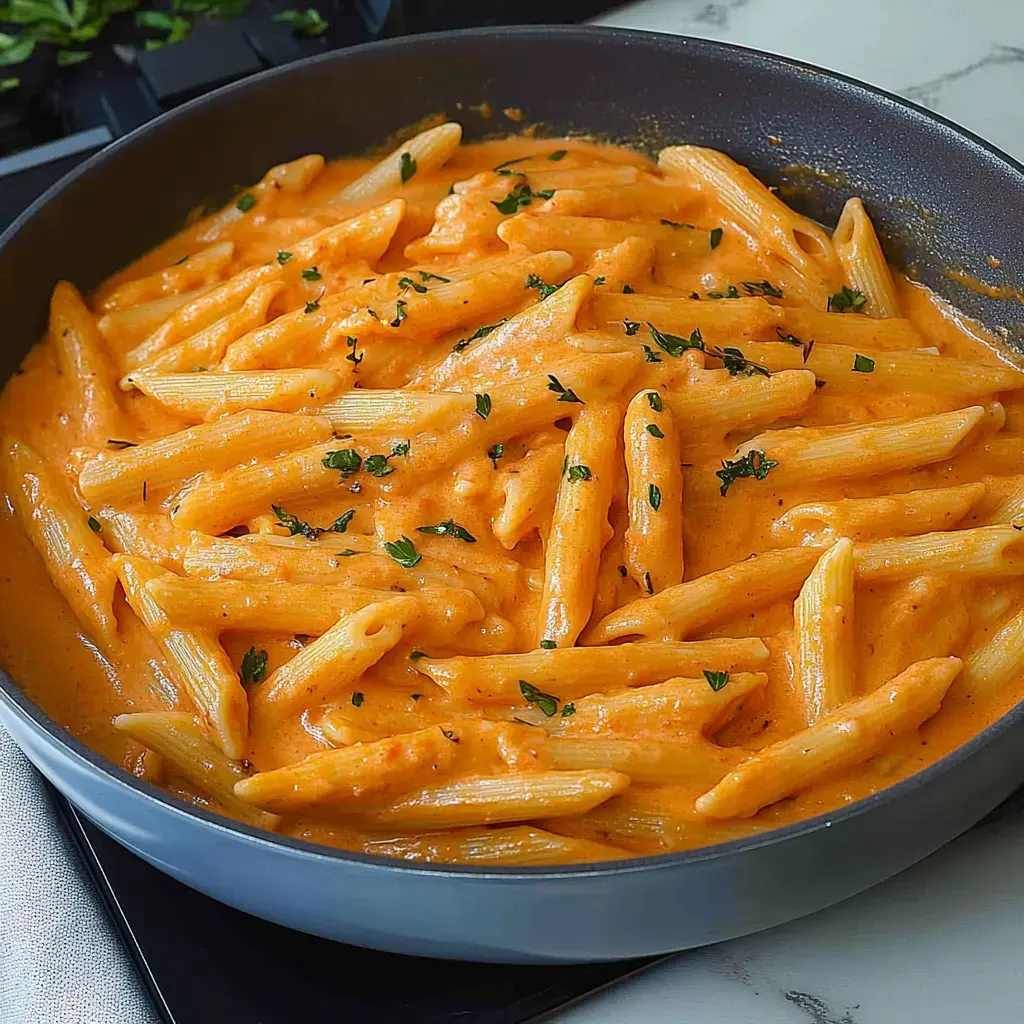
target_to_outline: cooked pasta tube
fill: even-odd
[[[399,390],[372,390],[355,389],[342,394],[320,408],[319,414],[327,418],[336,431],[361,432],[375,429],[386,423],[389,429],[400,432],[415,433],[434,430],[439,432],[473,412],[475,407],[475,397],[471,394],[448,392],[439,393]]]
[[[214,244],[149,275],[127,281],[106,294],[98,306],[102,312],[108,312],[127,309],[171,295],[176,295],[209,285],[220,279],[235,254],[235,245],[230,241],[222,241]]]
[[[777,465],[771,469],[771,483],[777,486],[805,485],[829,480],[881,475],[926,465],[952,457],[977,430],[985,418],[985,407],[975,406],[954,411],[886,424],[816,428],[797,427],[783,431],[772,431],[756,436],[736,450],[740,458],[755,450]]]
[[[802,695],[805,724],[811,725],[855,695],[854,660],[854,546],[850,538],[839,538],[821,557],[807,578],[794,605],[794,631],[796,640],[795,679]]]
[[[234,786],[248,776],[237,761],[230,759],[208,739],[197,721],[191,714],[180,712],[139,712],[115,716],[113,723],[114,727],[165,758],[174,772],[201,792],[211,797],[228,812],[244,821],[272,830],[279,823],[278,817],[260,810],[240,799],[234,794]]]
[[[697,737],[714,733],[754,700],[763,694],[768,678],[764,673],[707,672],[700,678],[680,678],[608,694],[595,693],[574,702],[574,714],[557,718],[557,734],[566,736],[597,735],[670,739],[685,736]]]
[[[561,188],[540,208],[543,213],[564,216],[618,218],[648,217],[655,220],[668,219],[675,220],[680,211],[693,203],[696,196],[693,190],[673,180],[643,180],[617,187]]]
[[[109,655],[118,648],[117,621],[112,608],[117,579],[110,556],[100,537],[101,522],[87,514],[72,497],[69,490],[56,471],[48,466],[34,450],[21,441],[7,439],[4,445],[8,491],[16,512],[33,546],[42,558],[49,576],[89,635]]]
[[[455,828],[532,820],[541,816],[552,817],[582,813],[623,792],[629,785],[629,776],[613,771],[537,771],[456,779],[442,786],[422,789],[386,806],[361,813],[360,819],[370,825],[416,830],[439,828]]]
[[[561,480],[564,451],[563,444],[547,444],[532,449],[510,467],[501,470],[498,485],[505,499],[501,509],[493,519],[492,528],[494,535],[507,550],[511,550],[535,527],[546,537],[550,529],[551,516]]]
[[[854,197],[846,201],[833,235],[832,242],[843,271],[846,284],[863,295],[866,300],[863,312],[876,317],[900,317],[900,305],[894,280],[870,218],[860,198]]]
[[[784,543],[822,545],[843,536],[859,541],[919,534],[956,526],[986,493],[985,483],[977,482],[951,487],[920,490],[874,497],[841,499],[833,502],[812,502],[793,506],[772,524],[772,534]]]
[[[403,595],[370,604],[340,619],[329,629],[274,672],[253,694],[254,706],[281,708],[312,707],[322,703],[338,691],[355,682],[364,672],[401,641],[407,630],[422,614],[422,605],[415,596]]]
[[[294,764],[238,780],[233,789],[238,798],[265,809],[286,814],[320,808],[359,809],[371,804],[394,799],[425,781],[443,777],[458,755],[459,746],[440,726],[432,726],[418,731],[336,749],[319,751]]]
[[[772,603],[794,597],[820,555],[816,549],[790,548],[768,552],[669,588],[654,596],[632,602],[608,615],[587,631],[581,641],[588,645],[598,645],[625,638],[637,637],[649,640],[678,640],[699,630]]]
[[[402,144],[363,175],[343,188],[334,199],[335,203],[358,202],[404,184],[418,173],[424,175],[429,174],[443,166],[459,148],[462,136],[462,127],[454,122],[448,122],[421,132]]]
[[[747,169],[719,151],[688,145],[668,147],[660,152],[658,164],[670,176],[677,175],[700,191],[712,192],[744,230],[768,251],[787,263],[826,294],[835,290],[841,273],[832,242],[818,225],[790,209]]]
[[[210,288],[200,288],[192,291],[170,296],[127,309],[106,313],[97,319],[97,329],[113,351],[120,353],[129,350],[154,331],[178,309],[191,302]]]
[[[96,510],[95,516],[104,529],[102,535],[107,545],[115,552],[142,557],[175,573],[181,573],[185,553],[193,538],[193,533],[175,528],[168,517],[162,513],[130,512],[107,507]]]
[[[642,591],[650,595],[682,582],[683,573],[683,484],[678,435],[675,418],[671,410],[665,408],[662,396],[656,389],[638,392],[626,409],[624,427],[624,447],[628,481],[629,525],[624,537],[624,556],[631,575]]]
[[[573,699],[593,692],[644,686],[676,676],[697,674],[701,669],[726,672],[761,667],[768,660],[768,650],[759,638],[745,638],[647,644],[623,644],[609,647],[567,648],[483,657],[421,658],[413,666],[457,699],[476,702],[519,702],[522,698],[521,681],[525,680],[534,689],[556,693],[560,700]]]
[[[324,418],[275,412],[245,411],[114,452],[100,452],[86,462],[79,475],[79,486],[84,497],[93,502],[146,501],[145,489],[161,490],[201,472],[223,470],[249,459],[268,456],[330,437],[332,433],[330,423]]]
[[[633,236],[611,247],[597,250],[587,268],[587,273],[593,279],[595,289],[605,293],[622,293],[626,287],[637,289],[651,277],[657,247],[653,242]]]
[[[117,402],[112,385],[113,375],[95,320],[76,288],[66,281],[60,281],[54,289],[51,299],[49,326],[49,337],[54,347],[60,371],[70,384],[74,403],[73,420],[80,443],[103,444],[107,438],[124,436],[125,430],[125,417]]]
[[[612,533],[607,518],[611,495],[621,413],[615,404],[608,402],[585,406],[566,438],[564,465],[545,555],[545,571],[538,640],[552,642],[559,647],[572,647],[590,616],[596,585],[599,554]]]
[[[115,555],[113,560],[128,604],[156,640],[164,655],[173,679],[191,698],[217,744],[227,757],[237,759],[247,755],[248,699],[236,673],[214,633],[209,629],[178,629],[171,624],[163,610],[145,589],[147,582],[166,573],[160,566],[136,556]]]
[[[534,866],[566,864],[622,858],[625,853],[607,844],[557,835],[531,826],[522,825],[503,828],[473,828],[371,841],[364,846],[363,852],[414,862],[431,863],[463,863],[505,866]]]
[[[761,808],[808,787],[827,773],[858,764],[882,750],[894,735],[913,730],[937,712],[946,693],[962,666],[958,658],[938,658],[916,663],[894,679],[868,695],[837,708],[809,727],[756,753],[695,802],[698,813],[708,818],[732,818],[752,816]]]
[[[342,380],[338,374],[317,369],[266,371],[241,371],[229,373],[196,373],[138,374],[131,378],[132,385],[178,414],[200,420],[207,420],[248,409],[293,412],[305,406],[318,403],[339,389]]]
[[[151,580],[145,587],[175,623],[212,624],[219,630],[260,630],[316,636],[329,631],[338,620],[372,604],[392,598],[394,593],[384,590],[327,583],[261,583],[233,580],[209,581],[167,576]],[[466,624],[484,619],[485,611],[479,599],[470,590],[450,587],[427,587],[415,593],[423,614],[422,627],[433,642],[448,643]]]
[[[1010,525],[985,527],[873,542],[854,546],[854,563],[858,581],[878,582],[916,576],[925,573],[943,572],[955,575],[1002,577],[1024,575],[1024,534]]]
[[[999,692],[1024,670],[1024,610],[1013,615],[995,630],[986,630],[978,640],[963,654],[963,672],[955,687],[976,702]]]
[[[979,502],[979,506],[970,518],[971,525],[985,525],[1008,524],[1024,525],[1024,476],[1019,477],[986,477],[984,483],[986,494],[984,503]]]
[[[150,375],[191,374],[208,370],[220,363],[231,344],[248,333],[260,327],[266,322],[270,306],[284,286],[283,282],[271,281],[256,286],[242,304],[211,324],[175,343],[121,379],[120,388],[127,391],[134,387],[145,391],[140,382],[146,380]]]

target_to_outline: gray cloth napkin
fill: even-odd
[[[125,949],[59,819],[41,779],[4,729],[0,726],[0,929],[0,1024],[158,1024],[158,1018]]]

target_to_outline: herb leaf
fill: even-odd
[[[417,527],[417,532],[442,536],[447,536],[470,543],[475,543],[476,539],[467,529],[450,518],[436,525]]]
[[[485,420],[489,417],[492,409],[492,401],[490,395],[486,393],[475,394],[475,411],[478,416]]]
[[[365,353],[361,354],[357,352],[358,339],[353,336],[346,336],[346,347],[353,349],[344,358],[353,363],[354,367],[358,367],[365,357]]]
[[[345,533],[348,526],[355,514],[355,509],[350,509],[337,518],[329,529],[329,532],[341,533]]]
[[[573,702],[568,702],[563,707],[561,713],[561,717],[565,718],[575,714],[576,710]]]
[[[642,348],[645,354],[645,361],[649,363],[655,363],[662,362],[662,358],[648,345],[642,343]]]
[[[323,531],[287,512],[283,507],[273,504],[271,508],[279,523],[287,529],[290,536],[300,535],[310,540],[316,540]]]
[[[396,303],[396,317],[390,322],[390,326],[398,328],[404,319],[408,316],[405,308],[407,304],[406,301],[399,299]]]
[[[779,298],[783,298],[783,291],[765,280],[760,282],[754,282],[744,281],[740,283],[747,294],[753,296],[761,296]]]
[[[662,495],[660,489],[657,485],[652,483],[648,488],[648,500],[651,507],[654,511],[659,511],[662,500]]]
[[[727,347],[723,350],[713,346],[709,354],[721,359],[725,368],[732,377],[741,374],[748,376],[759,375],[767,377],[771,376],[770,371],[756,362],[745,358],[741,350],[734,347]]]
[[[520,207],[530,205],[535,195],[528,184],[524,182],[515,186],[502,201],[491,201],[492,205],[501,213],[507,215],[515,214]],[[536,193],[536,197],[550,198],[550,194],[543,197],[541,193]]]
[[[552,717],[557,713],[560,698],[542,691],[525,680],[520,680],[519,685],[522,696],[529,703],[536,704],[546,717]]]
[[[569,151],[565,149],[561,149],[553,152],[546,158],[550,161],[558,162],[563,159]]]
[[[507,318],[503,317],[493,325],[486,325],[480,328],[472,335],[465,339],[461,340],[454,345],[452,351],[455,352],[461,352],[470,344],[474,341],[484,338],[503,324],[507,322]]]
[[[244,213],[252,209],[257,203],[257,198],[250,193],[246,193],[239,198],[236,203],[236,209]]]
[[[738,299],[741,297],[739,292],[734,285],[730,284],[727,288],[726,292],[715,291],[706,293],[707,297],[711,299]]]
[[[102,529],[102,525],[100,521],[93,516],[89,515],[87,522],[89,529],[98,534]]]
[[[635,336],[639,330],[641,323],[627,319],[623,319],[623,323],[625,334],[628,336]]]
[[[729,681],[729,671],[711,671],[704,669],[703,674],[711,689],[716,692],[722,689]]]
[[[268,663],[268,652],[263,649],[258,650],[252,645],[242,658],[240,669],[240,680],[245,685],[257,684],[265,679]]]
[[[662,398],[657,391],[649,391],[647,394],[647,399],[650,406],[655,412],[662,412],[664,407]]]
[[[498,467],[498,460],[504,456],[504,445],[500,443],[496,443],[487,451],[487,456],[492,462],[496,471]]]
[[[429,289],[424,285],[414,281],[408,277],[401,277],[398,282],[401,291],[406,291],[411,288],[418,293],[426,293]]]
[[[721,469],[716,472],[716,476],[721,480],[720,495],[726,496],[729,486],[738,479],[752,477],[758,480],[764,480],[772,468],[777,466],[778,462],[768,459],[763,451],[752,449],[739,459],[735,460],[723,460]]]
[[[414,542],[404,535],[399,540],[384,543],[385,550],[393,559],[405,568],[412,568],[420,562],[422,556],[416,552]]]
[[[688,349],[695,348],[702,351],[706,348],[699,329],[695,329],[687,339],[660,331],[647,321],[646,325],[650,331],[652,338],[659,347],[672,356],[678,358]]]
[[[711,230],[709,238],[710,249],[713,250],[717,248],[721,241],[723,234],[723,230],[721,227],[717,227]]]
[[[442,283],[450,283],[451,279],[445,277],[421,270],[418,273],[422,281],[436,280]]]
[[[556,376],[552,374],[548,374],[549,383],[547,389],[560,395],[557,401],[569,403],[586,404],[576,394],[573,389],[568,389],[563,386]]]
[[[531,156],[525,156],[523,157],[510,159],[496,165],[493,169],[496,172],[522,162],[530,160]]]
[[[410,153],[404,151],[400,157],[399,169],[400,173],[401,183],[404,184],[417,172],[417,163]]]
[[[542,639],[539,644],[540,648],[545,650],[549,650],[556,649],[557,645],[556,641],[548,639]]]
[[[531,272],[526,279],[525,286],[527,289],[536,288],[539,292],[541,302],[559,289],[560,285],[554,285],[545,283],[537,274]]]
[[[856,354],[852,369],[856,372],[870,373],[874,371],[875,367],[875,361],[868,357],[859,354]]]
[[[277,262],[282,266],[284,265],[293,258],[293,254],[290,252],[281,250],[276,253]]]
[[[569,481],[590,481],[592,478],[592,471],[586,464],[576,464],[567,467],[567,473]]]
[[[663,439],[665,436],[663,431],[655,424],[647,424],[645,428],[648,434],[657,439]]]
[[[303,280],[312,282],[321,280],[321,276],[316,265],[302,270],[301,275]]]
[[[344,449],[342,450],[328,451],[321,464],[326,468],[339,470],[344,479],[358,472],[362,466],[362,458],[355,449]]]
[[[354,707],[361,707],[363,704],[365,699],[364,692],[356,691],[351,694],[351,702]]]
[[[829,297],[827,304],[827,311],[839,313],[860,313],[867,301],[866,296],[858,290],[851,289],[844,285],[840,291]]]

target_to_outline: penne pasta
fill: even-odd
[[[624,644],[611,647],[566,648],[486,657],[421,658],[413,666],[456,699],[474,702],[517,703],[522,700],[521,680],[526,680],[534,689],[557,693],[559,700],[570,700],[593,692],[643,686],[677,676],[698,674],[701,669],[730,672],[764,666],[768,658],[768,650],[759,638],[746,638],[658,644]]]
[[[1002,690],[1024,669],[1024,610],[1013,615],[995,630],[987,631],[963,654],[963,672],[954,687],[976,701]]]
[[[100,304],[100,310],[107,312],[127,309],[171,295],[176,295],[210,285],[219,279],[228,266],[235,252],[234,244],[228,240],[212,245],[149,275],[126,282],[108,293]]]
[[[607,521],[621,413],[613,403],[603,403],[585,406],[566,439],[563,469],[545,555],[544,589],[542,598],[538,641],[552,642],[559,647],[572,646],[590,617],[596,585],[598,556],[612,533]]]
[[[858,764],[882,750],[894,734],[915,729],[937,712],[947,690],[962,668],[958,658],[937,658],[917,663],[871,694],[837,708],[809,728],[764,749],[748,759],[695,802],[698,813],[709,818],[749,817],[765,806],[801,790],[828,772]]]
[[[657,390],[640,391],[630,402],[625,413],[624,444],[629,491],[628,497],[630,522],[624,537],[624,556],[631,575],[643,592],[653,594],[680,583],[683,576],[683,485],[678,436],[673,412],[665,407],[661,394]]]
[[[835,229],[832,240],[847,285],[864,295],[865,299],[864,311],[873,317],[900,317],[900,305],[894,280],[871,221],[861,199],[854,197],[846,202]]]
[[[794,630],[796,642],[795,679],[802,695],[805,724],[810,726],[855,695],[854,662],[854,547],[851,539],[843,537],[837,540],[821,557],[807,578],[794,605]]]
[[[507,550],[512,550],[532,529],[539,529],[545,538],[550,531],[551,516],[560,484],[565,451],[564,445],[555,443],[533,448],[520,460],[501,472],[499,485],[506,500],[492,523],[493,534]]]

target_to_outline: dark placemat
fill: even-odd
[[[85,862],[144,979],[158,1009],[167,1024],[294,1024],[299,1021],[345,1021],[361,1024],[441,1024],[468,1021],[478,1024],[525,1024],[652,964],[652,959],[579,966],[514,966],[434,960],[378,952],[319,939],[254,918],[202,895],[154,869],[102,833],[55,792],[50,791]]]

